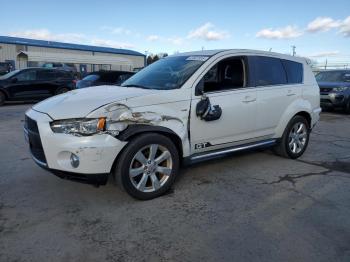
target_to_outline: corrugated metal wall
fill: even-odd
[[[105,53],[75,50],[52,48],[29,46],[18,46],[11,44],[0,44],[1,47],[0,52],[0,62],[7,60],[16,60],[16,68],[19,68],[20,63],[19,62],[21,59],[21,67],[25,66],[23,62],[23,57],[19,59],[18,55],[21,51],[28,56],[28,62],[59,62],[63,63],[86,64],[89,72],[95,69],[93,65],[106,65],[101,67],[108,67],[113,70],[124,70],[131,71],[135,68],[144,67],[144,57],[120,54]]]

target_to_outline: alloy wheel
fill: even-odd
[[[138,190],[142,192],[153,192],[159,190],[168,180],[172,172],[173,161],[170,153],[168,149],[158,144],[152,144],[142,148],[136,153],[131,162],[129,170],[129,176],[132,183],[134,187]]]
[[[304,123],[300,122],[299,122],[294,125],[289,134],[288,146],[292,153],[297,154],[301,152],[304,148],[306,144],[308,135],[308,131],[306,126]]]

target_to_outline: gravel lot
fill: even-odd
[[[269,151],[256,151],[237,155],[184,168],[172,192],[158,199],[144,202],[134,200],[110,182],[107,186],[96,188],[92,186],[62,180],[37,167],[31,159],[22,132],[24,113],[30,105],[6,105],[0,108],[0,261],[214,261],[350,261],[350,117],[341,113],[323,113],[319,124],[312,133],[309,148],[301,159],[295,161],[277,157]]]

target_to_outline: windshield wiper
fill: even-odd
[[[145,89],[149,89],[151,88],[141,85],[134,84],[130,84],[128,85],[124,85],[121,87],[133,87]]]

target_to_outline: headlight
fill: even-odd
[[[341,92],[345,91],[350,87],[337,87],[332,89],[334,90],[332,91],[337,92]]]
[[[96,119],[71,119],[54,121],[50,123],[51,128],[53,132],[57,133],[61,133],[77,135],[92,135],[101,132],[105,131],[106,125],[106,118],[100,118]]]

